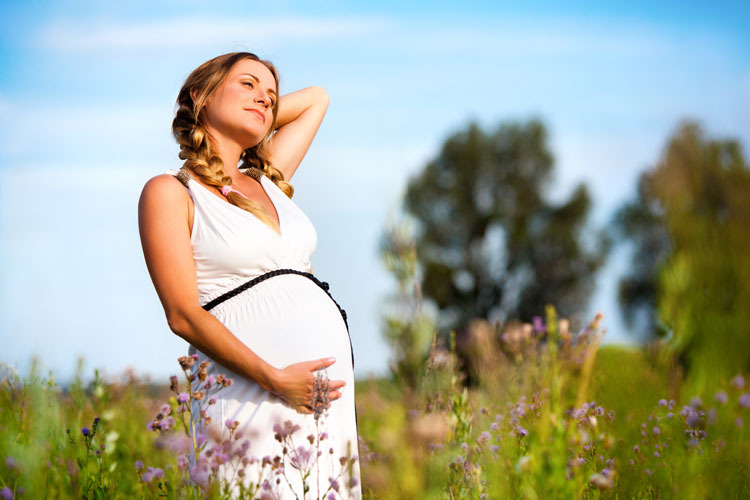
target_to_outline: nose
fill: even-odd
[[[270,98],[266,96],[265,92],[260,94],[255,99],[256,102],[261,104],[266,107],[270,107]]]

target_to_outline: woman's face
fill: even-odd
[[[228,140],[238,143],[243,150],[256,145],[262,140],[272,125],[273,111],[278,98],[276,83],[272,73],[263,63],[250,59],[242,59],[233,66],[222,83],[208,100],[204,109],[204,117],[206,129],[217,141]]]

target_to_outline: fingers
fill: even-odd
[[[342,380],[337,380],[333,381],[329,381],[328,387],[332,390],[340,389],[346,385],[346,382]]]
[[[329,396],[329,400],[336,400],[342,397],[342,393],[338,391],[331,391],[328,396]]]
[[[336,360],[335,357],[329,357],[327,358],[322,358],[318,360],[311,362],[315,365],[312,371],[317,371],[328,367],[335,363]]]

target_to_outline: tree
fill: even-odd
[[[641,176],[638,199],[620,210],[616,219],[624,237],[635,245],[633,273],[624,278],[620,285],[622,306],[627,315],[637,310],[646,312],[650,325],[662,325],[651,330],[652,334],[661,332],[691,380],[690,389],[701,391],[738,372],[747,372],[750,368],[750,336],[747,331],[750,319],[750,225],[750,169],[737,140],[708,140],[698,124],[685,121],[669,141],[662,157],[652,169]]]
[[[580,184],[565,202],[555,205],[545,198],[553,167],[553,157],[547,145],[547,133],[543,124],[535,119],[525,123],[507,123],[486,134],[475,123],[447,138],[438,156],[427,164],[422,172],[410,180],[405,197],[405,211],[416,219],[418,228],[416,238],[418,259],[422,270],[424,295],[435,303],[439,311],[439,324],[442,328],[455,329],[467,325],[471,318],[485,318],[495,321],[504,321],[511,317],[528,320],[544,311],[547,304],[554,302],[563,315],[584,309],[593,288],[595,273],[603,264],[608,244],[602,233],[590,233],[591,241],[586,241],[584,230],[591,203],[587,188]]]

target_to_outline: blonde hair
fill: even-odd
[[[179,158],[185,160],[182,168],[191,172],[204,183],[219,189],[232,184],[232,179],[224,173],[222,160],[214,151],[213,139],[206,130],[202,113],[210,97],[224,81],[227,75],[235,64],[242,59],[252,59],[265,65],[272,73],[278,90],[279,79],[277,71],[271,62],[260,59],[257,55],[247,52],[235,52],[221,55],[205,62],[192,71],[185,81],[178,95],[177,102],[177,109],[172,125],[172,132],[180,147]],[[270,163],[267,151],[269,140],[276,127],[279,99],[276,99],[271,127],[259,143],[243,151],[239,168],[244,174],[259,180],[259,175],[266,175],[291,199],[294,190],[291,184],[285,181],[282,173]],[[227,201],[253,214],[277,232],[281,231],[275,220],[262,204],[245,198],[234,192],[228,192]]]

